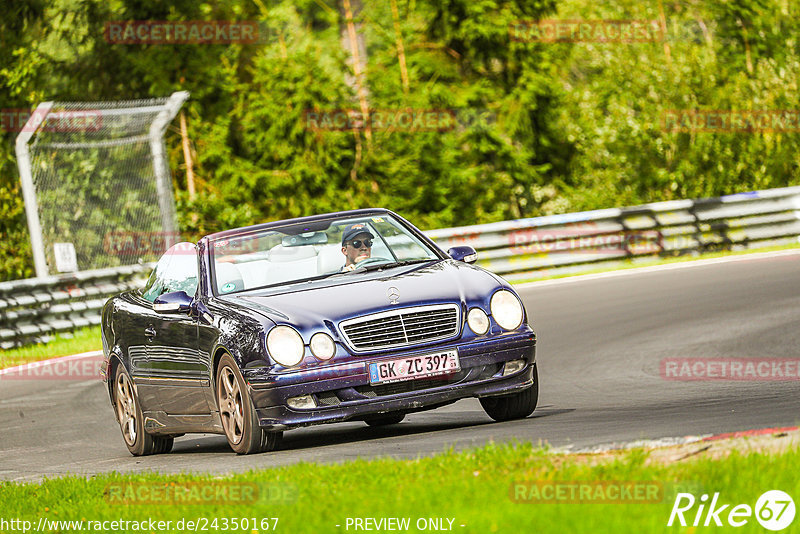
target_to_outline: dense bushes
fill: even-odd
[[[154,1],[72,2],[65,0],[40,0],[11,8],[0,25],[0,108],[25,108],[44,100],[122,99],[164,95],[185,88],[193,93],[185,109],[196,159],[197,197],[189,200],[179,134],[175,127],[167,134],[181,228],[191,237],[241,224],[365,206],[388,206],[426,227],[451,226],[684,197],[701,197],[797,183],[798,132],[701,133],[665,131],[660,121],[667,109],[799,110],[798,5],[787,0],[715,0],[700,4],[664,3],[665,42],[619,43],[546,43],[509,40],[509,23],[533,19],[661,19],[657,4],[626,0],[609,7],[585,0],[427,0],[397,1],[397,20],[393,17],[391,0],[365,3],[359,18],[369,60],[364,82],[371,110],[444,110],[459,118],[458,125],[445,131],[392,129],[323,131],[309,127],[307,112],[358,109],[361,104],[348,83],[347,55],[342,46],[340,7],[330,1],[201,3],[185,0],[166,6]],[[103,40],[103,23],[112,20],[259,20],[271,31],[257,45],[111,45]],[[0,280],[32,275],[32,267],[13,151],[14,133],[6,133],[0,151]],[[400,30],[408,81],[403,83],[396,30]]]

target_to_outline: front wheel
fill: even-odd
[[[174,441],[173,437],[164,437],[149,435],[144,428],[144,420],[132,381],[123,364],[119,363],[116,369],[114,381],[114,403],[119,424],[127,447],[132,455],[139,456],[154,454],[167,453],[171,451]]]
[[[527,389],[520,392],[508,395],[480,398],[479,400],[486,413],[497,422],[525,418],[532,414],[537,406],[538,398],[538,373],[536,365],[534,363],[532,373],[533,385]]]
[[[216,376],[216,383],[217,401],[222,424],[228,443],[237,454],[247,454],[270,451],[276,448],[282,436],[282,432],[268,432],[259,426],[258,418],[245,384],[237,364],[230,355],[226,354],[220,359]]]

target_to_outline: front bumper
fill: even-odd
[[[409,412],[430,409],[464,398],[503,395],[523,390],[532,386],[536,339],[533,331],[526,327],[522,330],[472,342],[456,342],[366,358],[348,363],[331,365],[314,371],[307,370],[273,375],[246,377],[261,427],[273,430],[280,430],[310,425],[363,419],[370,416],[390,412]],[[383,385],[370,386],[367,364],[378,360],[393,359],[454,349],[458,351],[461,371],[455,374]],[[317,408],[293,409],[287,405],[288,398],[311,394],[317,403]],[[523,368],[507,376],[502,376],[504,362],[520,359],[525,361]]]

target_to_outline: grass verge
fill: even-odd
[[[35,361],[103,349],[99,325],[80,329],[70,333],[59,333],[48,343],[31,345],[5,350],[0,350],[0,369]]]
[[[179,520],[205,522],[208,531],[223,530],[245,532],[329,533],[355,531],[353,518],[409,518],[409,532],[419,531],[417,523],[434,519],[451,531],[484,533],[551,532],[695,532],[691,525],[698,510],[700,495],[719,493],[718,504],[731,504],[720,517],[726,527],[727,513],[738,503],[754,507],[761,493],[778,488],[792,496],[800,496],[800,450],[796,447],[776,453],[734,450],[721,459],[699,455],[667,462],[649,460],[650,453],[640,449],[617,452],[601,461],[587,461],[587,455],[551,454],[528,443],[495,445],[412,460],[379,459],[324,465],[307,463],[222,477],[206,475],[110,474],[87,478],[67,477],[32,484],[0,483],[3,520],[18,519],[37,525],[40,519],[67,521],[171,521],[169,531],[176,531]],[[655,502],[619,502],[613,498],[604,502],[544,501],[544,486],[558,482],[592,487],[592,499],[597,498],[599,486],[607,499],[613,494],[607,489],[633,483],[663,488]],[[677,492],[689,490],[699,501],[684,515],[688,527],[667,526]],[[753,515],[738,532],[765,532]],[[532,498],[531,483],[539,482],[541,499]],[[116,531],[135,532],[129,525],[118,525]],[[262,523],[264,518],[278,518],[277,529],[272,520]],[[249,497],[231,502],[233,495]],[[524,503],[513,499],[526,494]],[[714,532],[728,529],[711,527]],[[148,531],[160,530],[150,525]]]

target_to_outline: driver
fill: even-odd
[[[355,269],[356,264],[371,257],[372,240],[374,236],[363,223],[355,223],[345,227],[342,239],[342,252],[346,259],[341,271],[351,271]]]

